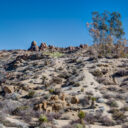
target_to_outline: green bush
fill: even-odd
[[[41,123],[48,122],[48,120],[46,116],[45,115],[41,115],[39,118],[39,122]]]
[[[54,89],[52,87],[50,90],[49,88],[49,93],[52,93],[50,94],[54,93]]]
[[[111,107],[118,107],[118,105],[116,101],[112,100],[108,101],[107,104]]]
[[[28,96],[29,98],[33,98],[35,94],[35,91],[29,91]]]
[[[83,128],[83,125],[79,124],[77,124],[76,123],[75,128]]]
[[[78,113],[78,117],[81,119],[85,118],[85,112],[81,111]]]

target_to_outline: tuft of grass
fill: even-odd
[[[82,111],[81,110],[78,114],[78,117],[81,119],[85,118],[85,113]]]
[[[118,107],[118,106],[117,102],[113,100],[109,100],[107,103],[107,105],[109,105],[111,107]]]
[[[48,120],[46,116],[45,115],[41,115],[39,118],[39,122],[41,123],[48,122]]]
[[[29,98],[33,98],[35,94],[35,91],[31,90],[30,92],[29,90],[28,96]]]
[[[49,93],[52,94],[54,93],[54,89],[52,87],[50,90],[49,88]]]

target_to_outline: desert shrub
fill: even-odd
[[[48,121],[52,121],[54,119],[60,119],[62,115],[59,113],[50,113],[46,114],[46,115],[48,119]]]
[[[95,97],[91,97],[91,104],[90,108],[95,108],[95,104],[96,98]]]
[[[28,113],[23,115],[22,114],[21,119],[25,121],[26,123],[31,122],[32,118],[31,114]]]
[[[114,100],[110,100],[107,102],[107,106],[108,105],[111,107],[118,107],[118,105],[116,101]]]
[[[50,90],[49,88],[49,93],[53,94],[54,93],[54,89],[52,87]]]
[[[21,106],[22,104],[20,102],[12,100],[5,100],[1,102],[0,101],[1,106],[0,104],[1,107],[1,110],[6,113],[12,114],[12,113],[16,108]]]
[[[113,86],[109,87],[108,86],[107,90],[111,91],[115,91],[113,92],[117,91],[117,88]]]
[[[96,77],[102,77],[103,75],[102,71],[101,71],[98,69],[95,70],[91,73]]]
[[[25,110],[28,109],[28,106],[19,106],[21,107],[17,107],[12,113],[15,115],[19,114],[20,112]]]
[[[79,124],[76,124],[75,123],[74,128],[83,128],[83,125]]]
[[[113,85],[113,81],[110,80],[105,77],[98,77],[97,80],[98,82],[103,84],[106,85]]]
[[[44,115],[40,115],[39,120],[40,123],[48,122],[48,120],[46,116]]]
[[[87,105],[89,105],[89,101],[90,101],[89,97],[86,96],[84,97],[79,100],[79,104],[80,104],[84,107]]]
[[[30,122],[32,118],[38,116],[36,114],[38,113],[31,108],[27,106],[23,106],[21,107],[20,107],[14,110],[13,113],[13,114],[21,117],[21,119],[25,121],[26,122]]]
[[[81,92],[84,92],[84,88],[81,88]]]
[[[114,97],[114,95],[110,93],[109,93],[103,92],[103,98],[110,100],[112,100],[110,99]]]
[[[81,110],[78,114],[78,117],[81,119],[85,118],[85,113],[82,111]]]
[[[80,85],[80,83],[78,82],[74,82],[73,87],[79,87]]]
[[[96,121],[95,115],[94,115],[91,113],[86,113],[86,115],[84,119],[88,124],[94,124]]]
[[[114,113],[119,112],[119,109],[113,108],[114,109],[110,109],[108,112],[113,114]]]
[[[62,92],[61,88],[56,88],[54,91],[55,96],[56,95],[58,95]]]
[[[33,98],[35,94],[35,91],[31,90],[30,92],[29,90],[28,97],[29,98]]]
[[[62,73],[58,75],[58,77],[68,79],[70,75],[68,72],[62,72]]]
[[[114,111],[116,112],[113,112],[112,116],[115,121],[118,122],[119,121],[120,122],[124,122],[126,118],[126,117],[123,112],[119,111]]]
[[[93,92],[91,91],[86,92],[86,94],[91,98],[92,95],[93,97]]]
[[[121,70],[117,71],[117,72],[112,75],[118,77],[127,76],[128,75],[128,71],[126,70]]]
[[[73,123],[75,124],[70,124],[66,126],[61,127],[63,128],[84,128],[84,126],[79,123]]]
[[[62,83],[62,79],[58,77],[53,77],[52,82],[57,84],[61,84]]]
[[[102,125],[107,126],[111,126],[115,125],[115,122],[110,119],[109,117],[105,116],[104,116],[100,118],[100,123],[101,121]]]
[[[126,98],[121,94],[117,94],[116,97],[116,99],[123,100]]]

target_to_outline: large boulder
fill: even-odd
[[[31,47],[27,50],[34,51],[39,51],[39,47],[37,45],[36,41],[34,41],[31,43]]]
[[[71,52],[75,50],[76,50],[76,48],[72,46],[70,46],[67,48],[66,49]]]
[[[3,89],[5,93],[13,93],[14,91],[14,87],[12,86],[4,86]]]
[[[84,49],[88,47],[88,45],[86,44],[80,44],[80,48],[83,48]]]
[[[52,109],[57,112],[61,110],[63,107],[61,103],[56,103],[52,105]]]
[[[56,48],[52,45],[49,45],[49,49],[53,50],[54,49]]]
[[[48,47],[46,43],[41,43],[41,44],[39,48],[40,50],[44,50],[45,49]]]
[[[71,103],[74,104],[78,104],[79,102],[79,98],[77,96],[73,96],[71,99]]]

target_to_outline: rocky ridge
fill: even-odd
[[[1,127],[20,127],[27,128],[38,127],[43,128],[47,127],[54,128],[74,128],[78,125],[81,125],[79,121],[78,113],[82,111],[86,113],[84,119],[86,127],[97,128],[112,128],[121,128],[128,125],[128,59],[126,58],[117,58],[119,59],[111,58],[93,58],[90,54],[88,45],[80,45],[79,47],[57,48],[53,46],[47,46],[47,44],[43,43],[38,47],[36,42],[34,40],[28,50],[19,50],[1,51],[0,55],[0,119]]]

